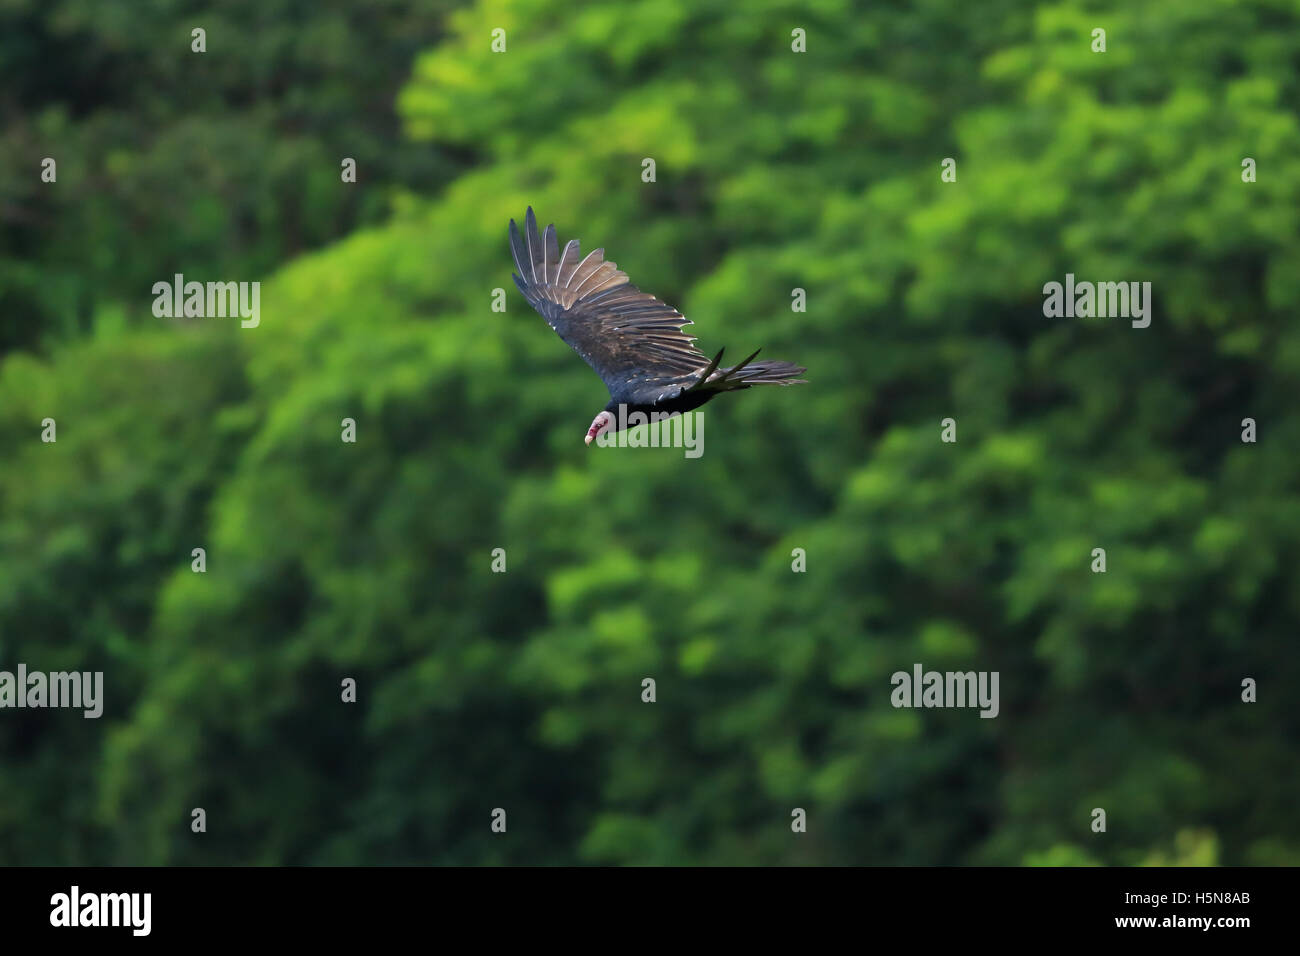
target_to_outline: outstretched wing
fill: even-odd
[[[631,284],[627,276],[599,248],[582,258],[578,240],[569,240],[561,254],[553,223],[540,236],[532,207],[528,207],[523,235],[512,218],[510,225],[510,243],[517,270],[514,281],[527,300],[602,379],[614,398],[640,390],[641,386],[689,378],[709,366],[709,358],[694,346],[694,337],[683,333],[683,327],[692,323],[668,305]]]

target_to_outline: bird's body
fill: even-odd
[[[561,253],[553,223],[540,235],[532,208],[528,208],[522,235],[513,219],[510,223],[510,245],[518,273],[513,279],[527,300],[604,381],[611,401],[592,423],[587,435],[588,445],[596,435],[619,427],[619,406],[651,416],[691,411],[725,391],[745,389],[757,384],[796,384],[805,369],[788,362],[754,361],[757,351],[735,367],[720,368],[721,350],[712,361],[694,346],[694,337],[681,332],[691,322],[671,307],[639,289],[598,249],[582,258],[578,241],[571,240]]]

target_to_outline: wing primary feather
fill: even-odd
[[[761,347],[754,352],[735,367],[728,371],[728,375],[736,373],[748,365],[761,351]]]
[[[553,284],[558,283],[558,275],[560,255],[556,230],[554,224],[549,224],[545,230],[543,239],[544,261],[544,281]]]
[[[695,384],[690,387],[693,389],[700,386],[718,367],[725,351],[725,346],[718,352]]]
[[[573,239],[566,244],[557,270],[557,285],[562,288],[567,287],[567,280],[573,273],[573,264],[566,268],[566,263],[575,263],[580,255],[580,245],[578,239]]]
[[[570,287],[573,280],[582,273],[588,262],[594,256],[598,256],[603,253],[603,249],[596,249],[591,252],[579,262],[565,284],[566,289]]]
[[[604,275],[606,268],[613,269],[613,271],[617,271],[611,262],[603,261],[586,276],[574,291],[575,298],[581,298],[583,294],[582,290],[593,278]],[[593,251],[592,255],[603,254],[604,250],[602,248]]]
[[[725,371],[718,379],[719,384],[729,381],[735,375],[743,369],[758,355],[762,348],[760,348],[732,368]]]
[[[512,255],[520,277],[525,279],[531,272],[531,265],[523,238],[514,219],[510,219],[510,239]],[[525,262],[529,262],[529,267],[525,267]]]
[[[531,206],[529,206],[526,215],[525,230],[528,247],[530,267],[530,271],[533,283],[539,283],[536,267],[541,253],[541,244],[535,215]]]

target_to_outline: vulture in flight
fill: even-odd
[[[513,279],[524,296],[564,341],[600,376],[610,393],[610,402],[593,420],[585,438],[588,445],[600,434],[617,430],[630,413],[640,411],[652,422],[656,413],[662,416],[694,410],[722,392],[745,389],[758,384],[790,385],[805,382],[798,377],[806,369],[785,361],[754,361],[757,351],[735,366],[721,367],[722,350],[711,360],[694,346],[694,337],[682,332],[684,326],[693,324],[672,307],[636,287],[599,248],[582,257],[578,240],[570,240],[561,252],[553,223],[540,236],[532,207],[527,208],[523,235],[512,218],[509,226],[510,246],[518,273]],[[619,406],[627,406],[623,417],[616,415]]]

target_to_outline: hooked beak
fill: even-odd
[[[601,412],[593,421],[586,435],[585,444],[589,446],[596,437],[609,428],[612,422],[612,416],[606,412]]]

